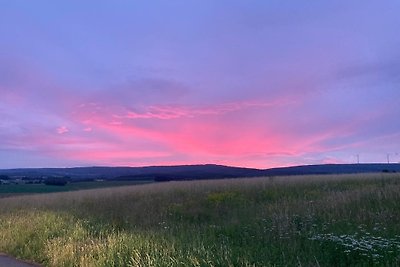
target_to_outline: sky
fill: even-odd
[[[259,168],[308,164],[400,161],[400,0],[375,1],[355,0],[321,1],[241,0],[142,0],[89,1],[66,0],[0,0],[0,168],[98,166],[128,166],[202,164],[208,163]]]

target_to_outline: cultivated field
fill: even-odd
[[[48,266],[373,266],[400,266],[400,174],[369,174],[365,175],[320,176],[303,176],[161,183],[38,195],[9,197],[0,199],[0,250],[22,258],[36,261]]]

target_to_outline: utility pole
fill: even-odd
[[[358,164],[360,164],[360,154],[355,154],[354,156],[356,157],[357,163]]]
[[[391,154],[387,153],[387,162],[389,165],[390,161],[390,155]]]

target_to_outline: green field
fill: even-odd
[[[0,251],[49,266],[356,266],[400,266],[400,174],[369,174],[367,175],[307,176],[157,183],[143,185],[21,196],[0,199]]]
[[[115,187],[121,186],[143,184],[153,182],[150,180],[137,180],[135,181],[95,181],[79,182],[75,182],[69,183],[64,186],[51,185],[39,184],[6,184],[0,185],[0,198],[13,195],[23,195],[37,193],[46,193],[61,192],[92,189],[98,188]]]

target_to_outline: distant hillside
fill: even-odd
[[[262,170],[247,168],[231,167],[219,165],[206,164],[204,165],[190,165],[168,166],[131,167],[87,167],[65,168],[48,168],[26,169],[18,169],[0,170],[0,175],[33,177],[50,176],[67,176],[75,180],[98,179],[121,180],[144,179],[160,179],[164,180],[183,179],[201,179],[224,178],[230,178],[251,176],[251,177],[264,175]]]
[[[298,175],[321,174],[341,174],[364,173],[389,172],[400,172],[400,164],[396,163],[389,164],[375,163],[369,164],[333,164],[311,165],[295,166],[291,167],[273,168],[264,170],[264,175],[270,176],[289,175]]]
[[[130,180],[149,179],[161,181],[176,180],[209,179],[245,177],[268,176],[296,175],[319,174],[336,174],[359,173],[384,172],[400,172],[400,164],[335,164],[313,165],[298,166],[267,169],[263,170],[251,168],[243,168],[209,164],[204,165],[157,166],[141,167],[87,167],[65,168],[43,168],[21,169],[14,169],[0,170],[0,175],[7,175],[11,177],[27,177],[31,178],[44,177],[56,177],[67,176],[74,180],[106,179],[107,180]]]

